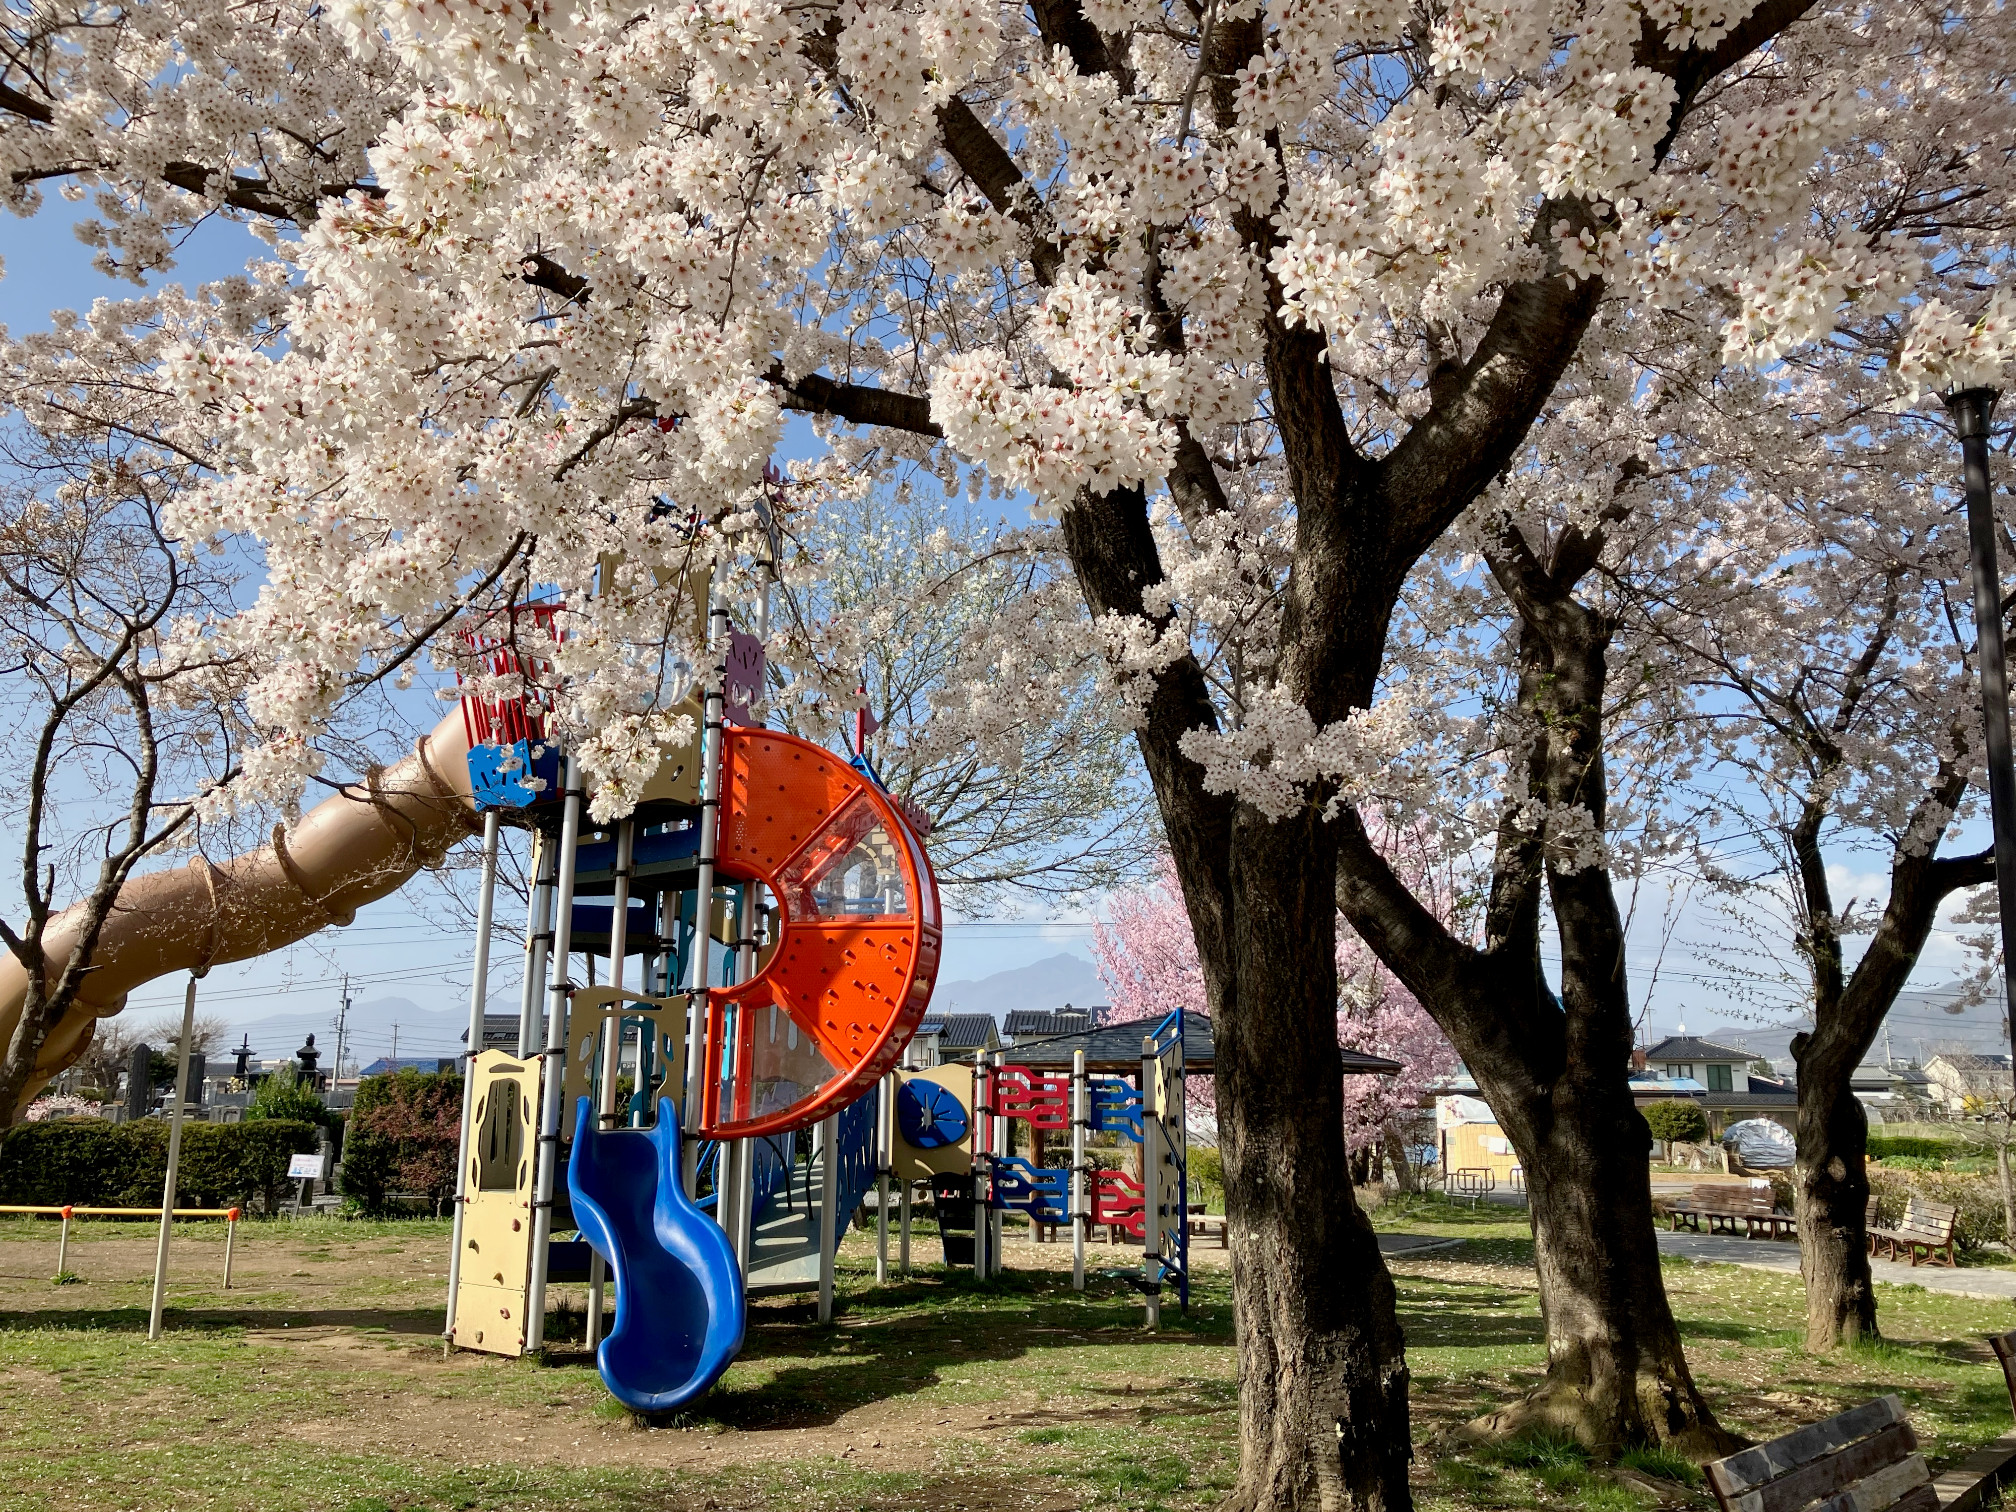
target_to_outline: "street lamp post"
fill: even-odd
[[[2005,1031],[2011,1039],[2012,1091],[2016,1091],[2016,868],[2016,763],[2012,749],[2000,582],[1989,459],[1990,428],[1998,390],[1978,386],[1944,396],[1961,443],[1977,639],[1977,665],[1981,694],[2003,961]],[[2016,1198],[2011,1197],[2007,1139],[1997,1149],[2006,1221],[2016,1226]]]

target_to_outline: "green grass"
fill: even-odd
[[[250,1225],[239,1235],[240,1286],[221,1291],[215,1238],[178,1232],[166,1339],[145,1340],[150,1228],[77,1225],[69,1258],[76,1282],[53,1287],[54,1228],[0,1223],[0,1377],[7,1381],[8,1433],[0,1441],[0,1512],[200,1506],[236,1512],[407,1511],[641,1512],[670,1505],[739,1512],[1038,1507],[1119,1512],[1200,1512],[1221,1500],[1236,1474],[1238,1403],[1228,1274],[1200,1269],[1187,1318],[1168,1308],[1162,1334],[1144,1335],[1138,1297],[1108,1279],[1075,1296],[1064,1273],[1014,1270],[987,1285],[933,1267],[878,1289],[872,1281],[872,1236],[851,1234],[839,1269],[837,1327],[818,1327],[806,1300],[759,1302],[744,1351],[717,1389],[671,1422],[643,1428],[607,1397],[584,1351],[560,1346],[544,1364],[443,1353],[438,1340],[447,1226],[428,1219],[377,1225],[309,1220]],[[1514,1400],[1541,1377],[1545,1352],[1524,1213],[1424,1199],[1379,1209],[1377,1226],[1463,1239],[1459,1250],[1393,1264],[1413,1380],[1416,1495],[1424,1507],[1459,1512],[1651,1512],[1644,1482],[1706,1510],[1695,1467],[1669,1455],[1637,1451],[1613,1475],[1571,1442],[1544,1437],[1464,1448],[1453,1431],[1474,1415]],[[1949,1461],[2008,1429],[2009,1401],[1980,1336],[2010,1325],[2010,1306],[1880,1286],[1883,1341],[1817,1359],[1798,1348],[1803,1305],[1796,1277],[1682,1262],[1664,1272],[1697,1377],[1729,1427],[1763,1438],[1891,1389],[1903,1396],[1929,1455]],[[555,1299],[576,1332],[582,1289],[561,1287]],[[1092,1271],[1125,1265],[1126,1251],[1094,1247]]]

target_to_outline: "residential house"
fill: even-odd
[[[1949,1111],[1959,1111],[1972,1102],[2008,1098],[2012,1092],[2010,1059],[2008,1055],[1953,1052],[1932,1056],[1924,1067],[1931,1099]]]
[[[1730,1093],[1742,1090],[1747,1068],[1758,1059],[1753,1053],[1692,1036],[1670,1036],[1644,1052],[1644,1064],[1650,1074],[1661,1081],[1688,1080],[1698,1082],[1708,1093]]]
[[[989,1013],[945,1013],[926,1015],[906,1051],[905,1065],[912,1068],[926,1068],[946,1062],[970,1058],[978,1053],[998,1051],[1002,1043],[997,1020]]]

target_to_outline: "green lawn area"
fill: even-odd
[[[641,1427],[608,1400],[584,1352],[562,1348],[548,1365],[444,1353],[439,1342],[447,1224],[309,1221],[248,1226],[241,1236],[237,1288],[219,1291],[220,1230],[191,1224],[178,1236],[167,1338],[145,1340],[151,1229],[80,1224],[69,1251],[74,1284],[54,1285],[54,1226],[0,1221],[0,1367],[9,1393],[8,1432],[0,1442],[0,1508],[223,1508],[238,1512],[690,1508],[718,1512],[853,1509],[987,1512],[1209,1508],[1229,1485],[1236,1460],[1237,1406],[1227,1272],[1203,1256],[1190,1313],[1145,1336],[1137,1297],[1104,1275],[1080,1298],[1057,1266],[1069,1249],[1010,1242],[1011,1274],[983,1288],[933,1266],[906,1282],[874,1286],[871,1236],[851,1234],[842,1257],[838,1324],[819,1328],[807,1300],[758,1303],[743,1357],[699,1408],[668,1425]],[[1381,1209],[1379,1226],[1462,1239],[1459,1249],[1395,1264],[1414,1380],[1417,1495],[1424,1507],[1626,1511],[1707,1503],[1680,1466],[1646,1461],[1620,1477],[1555,1444],[1459,1449],[1448,1431],[1538,1379],[1543,1352],[1524,1216],[1434,1203]],[[1981,1336],[2012,1324],[2009,1305],[1942,1298],[1908,1287],[1881,1289],[1885,1344],[1820,1361],[1798,1351],[1796,1278],[1683,1263],[1666,1272],[1695,1368],[1727,1424],[1761,1438],[1891,1389],[1901,1393],[1934,1461],[1954,1458],[2010,1428],[2009,1400]],[[578,1331],[579,1288],[560,1288],[559,1332]],[[1093,1271],[1125,1265],[1128,1251],[1094,1246]]]

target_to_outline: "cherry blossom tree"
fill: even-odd
[[[1345,1078],[1344,1112],[1347,1147],[1355,1153],[1383,1149],[1393,1157],[1403,1186],[1412,1190],[1412,1169],[1404,1150],[1406,1129],[1439,1081],[1456,1068],[1456,1054],[1428,1015],[1346,925],[1339,930],[1336,963],[1340,995],[1336,1019],[1339,1046],[1396,1060],[1403,1069],[1394,1076],[1355,1076]],[[1175,1009],[1210,1016],[1204,975],[1173,861],[1165,853],[1154,883],[1114,891],[1107,900],[1110,918],[1097,924],[1091,948],[1115,1017],[1124,1021],[1154,1016]],[[1215,1106],[1215,1088],[1211,1078],[1192,1078],[1191,1096]]]
[[[1408,1375],[1389,1277],[1348,1187],[1335,1031],[1337,906],[1476,1070],[1532,1173],[1551,1371],[1530,1412],[1605,1448],[1654,1439],[1708,1451],[1728,1444],[1687,1373],[1649,1239],[1649,1193],[1621,1068],[1630,1041],[1605,760],[1611,616],[1594,591],[1631,531],[1600,502],[1657,459],[1657,383],[1639,345],[1769,364],[1829,334],[1846,305],[1865,330],[1891,320],[1900,376],[1932,385],[2006,372],[2012,323],[1969,274],[2005,256],[2008,14],[1983,0],[1868,10],[1796,1],[1464,0],[1442,9],[1293,0],[1038,0],[1026,9],[941,0],[790,9],[771,0],[366,0],[134,3],[101,12],[28,4],[7,14],[4,148],[20,209],[51,179],[97,191],[108,260],[153,264],[200,214],[242,214],[274,232],[300,283],[280,340],[188,345],[167,364],[180,395],[226,430],[227,472],[175,520],[190,537],[256,536],[269,580],[234,629],[274,661],[249,696],[267,742],[252,787],[297,785],[340,688],[514,574],[551,586],[566,606],[561,717],[585,766],[618,800],[666,735],[661,668],[695,556],[746,597],[756,495],[788,410],[816,416],[829,455],[796,471],[786,509],[815,510],[838,479],[920,461],[1029,498],[1054,527],[1090,616],[1003,625],[1000,660],[1060,629],[1100,651],[1154,787],[1216,1024],[1241,1366],[1242,1463],[1232,1508],[1405,1508]],[[1497,863],[1477,943],[1455,938],[1371,843],[1361,808],[1408,802],[1406,755],[1435,723],[1436,595],[1402,605],[1457,523],[1516,612],[1517,779],[1494,803]],[[1608,468],[1561,478],[1558,512],[1520,503],[1534,425],[1581,426],[1554,392],[1572,368],[1611,436],[1555,450]],[[1539,967],[1543,908],[1562,944],[1558,994]]]
[[[1808,1001],[1815,1028],[1793,1039],[1799,1098],[1796,1202],[1807,1296],[1806,1346],[1819,1351],[1878,1332],[1866,1241],[1866,1118],[1850,1082],[1917,961],[1940,907],[1954,892],[1993,880],[1992,853],[1941,854],[1954,822],[1966,811],[1981,759],[1967,622],[1965,525],[1950,497],[1951,444],[1924,415],[1910,411],[1858,350],[1811,356],[1768,382],[1728,374],[1718,383],[1724,402],[1694,410],[1691,426],[1668,443],[1692,462],[1670,470],[1664,507],[1695,515],[1696,573],[1649,573],[1630,589],[1647,631],[1677,648],[1701,733],[1700,808],[1737,852],[1761,856],[1760,862],[1710,860],[1701,872],[1773,963],[1768,979]],[[1872,848],[1887,863],[1887,893],[1837,900],[1833,866]],[[1867,937],[1857,960],[1848,942]]]

